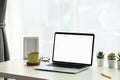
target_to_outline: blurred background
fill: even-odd
[[[73,32],[80,32],[93,33],[96,35],[95,39],[94,56],[94,60],[95,64],[94,65],[96,64],[96,55],[98,51],[103,51],[106,55],[111,52],[115,52],[116,53],[120,51],[120,4],[119,6],[120,0],[8,0],[7,6],[6,21],[6,31],[8,39],[8,43],[10,52],[10,55],[11,59],[16,59],[23,58],[23,37],[39,37],[39,52],[45,56],[50,57],[51,57],[53,44],[53,36],[54,32],[58,31]]]

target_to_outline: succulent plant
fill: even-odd
[[[111,52],[113,53],[108,54],[107,58],[108,56],[108,60],[115,60],[116,58],[116,57],[115,53]]]
[[[117,55],[117,58],[119,62],[120,60],[120,51]]]
[[[100,51],[97,53],[97,58],[99,59],[103,59],[104,57],[104,53]]]

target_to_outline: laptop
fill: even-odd
[[[94,41],[95,35],[91,33],[79,33],[63,32],[55,32],[54,35],[53,51],[52,58],[52,63],[45,65],[41,65],[35,69],[39,70],[50,71],[56,72],[69,73],[73,74],[78,73],[87,69],[91,66],[92,66],[93,57]]]

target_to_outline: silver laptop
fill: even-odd
[[[55,32],[54,37],[53,52],[52,59],[52,63],[51,63],[47,65],[41,66],[35,69],[39,70],[50,71],[57,72],[70,73],[74,74],[85,70],[88,69],[89,66],[92,66],[93,56],[94,41],[95,35],[91,33],[76,33],[60,32]]]

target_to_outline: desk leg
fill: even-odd
[[[4,78],[4,80],[8,80],[8,78]]]

